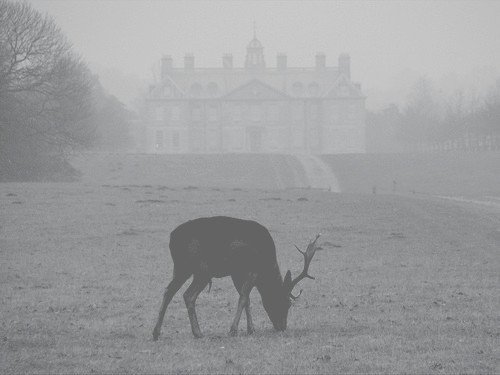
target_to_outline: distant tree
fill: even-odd
[[[73,148],[87,146],[94,141],[94,130],[86,120],[92,112],[92,87],[94,83],[86,66],[72,51],[71,46],[50,17],[41,14],[26,3],[0,0],[0,166],[4,175],[9,169],[15,170],[40,161],[41,156],[60,157]]]
[[[445,106],[443,123],[440,134],[439,133],[437,141],[458,140],[462,141],[465,140],[468,133],[472,129],[470,129],[473,106],[468,102],[463,90],[457,90],[455,93],[445,100]]]
[[[476,112],[474,118],[478,125],[478,129],[483,135],[487,137],[487,142],[490,149],[500,149],[500,80],[498,80],[495,86],[490,90],[485,99],[483,106]]]
[[[490,134],[500,135],[500,79],[496,85],[489,93],[486,97],[484,103],[480,116],[481,126],[484,131]]]
[[[414,87],[400,120],[400,138],[415,145],[420,145],[427,149],[449,150],[456,149],[475,151],[498,149],[500,141],[500,81],[484,98],[473,92],[467,94],[462,90],[455,91],[451,96],[438,98],[435,94],[429,81],[421,78]]]
[[[115,151],[129,149],[131,141],[129,135],[130,127],[130,123],[134,114],[127,109],[124,104],[115,97],[106,93],[98,81],[93,90],[94,106],[94,112],[89,119],[91,123],[92,127],[96,129],[96,136],[95,147],[101,150]]]
[[[407,142],[416,144],[433,142],[439,133],[441,124],[440,119],[440,107],[433,88],[431,82],[425,78],[420,78],[414,86],[411,93],[407,104],[402,113],[401,122],[400,137]]]
[[[366,115],[367,145],[369,152],[387,153],[394,152],[400,152],[404,150],[404,145],[398,140],[398,134],[401,124],[401,112],[396,104],[393,103],[382,110],[375,112],[367,111]]]

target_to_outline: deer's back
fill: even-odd
[[[171,232],[170,239],[170,250],[176,268],[181,267],[190,269],[194,274],[201,268],[211,276],[216,277],[222,277],[236,273],[248,271],[261,272],[270,267],[272,268],[277,265],[276,258],[276,252],[274,242],[269,232],[265,227],[254,221],[245,220],[222,216],[201,218],[183,223]]]

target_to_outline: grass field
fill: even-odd
[[[278,189],[307,186],[304,171],[295,157],[289,155],[241,154],[233,154],[219,155],[215,154],[203,155],[188,155],[184,154],[172,155],[138,154],[83,154],[74,159],[73,165],[83,173],[82,179],[83,183],[102,184],[137,184],[166,185],[179,188],[192,186],[258,189]]]
[[[341,182],[342,191],[358,193],[371,193],[374,186],[381,193],[392,193],[395,187],[396,193],[409,193],[456,196],[468,196],[475,197],[479,196],[496,195],[500,196],[500,152],[463,153],[457,152],[448,152],[444,153],[410,154],[369,154],[347,155],[330,155],[321,157],[331,167]],[[392,185],[394,180],[397,186]]]
[[[261,158],[244,170],[235,166],[224,182],[186,159],[182,163],[160,158],[150,164],[130,156],[111,155],[78,161],[85,175],[79,183],[0,183],[0,253],[1,257],[0,372],[47,373],[103,372],[136,373],[168,372],[185,373],[500,373],[500,297],[498,291],[500,279],[500,217],[498,209],[444,201],[424,196],[336,194],[309,189],[274,190],[301,176],[291,160]],[[322,233],[319,250],[309,270],[317,279],[303,281],[304,292],[291,309],[287,331],[276,334],[263,309],[257,290],[252,292],[253,316],[257,331],[251,336],[246,335],[244,317],[240,325],[240,335],[235,338],[227,336],[238,298],[230,279],[215,279],[211,293],[202,292],[198,300],[198,315],[205,338],[196,340],[192,335],[182,296],[183,287],[168,308],[161,337],[154,343],[151,336],[164,290],[173,272],[168,247],[169,232],[178,224],[191,218],[217,214],[255,219],[268,227],[275,240],[282,273],[291,268],[293,275],[302,268],[301,258],[292,245],[304,246],[318,231]],[[280,173],[279,178],[272,174],[276,164]],[[225,162],[236,165],[234,157]],[[174,172],[166,166],[176,164]]]

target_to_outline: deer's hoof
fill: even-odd
[[[193,332],[194,337],[197,339],[203,338],[205,336],[200,332]]]
[[[238,330],[233,328],[231,328],[229,332],[229,336],[234,337],[238,335]]]
[[[153,341],[157,341],[160,334],[160,332],[155,329],[153,332]]]
[[[247,330],[248,335],[250,335],[254,333],[255,331],[256,330],[252,327],[248,327]]]

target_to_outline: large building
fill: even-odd
[[[168,153],[307,153],[320,154],[365,152],[365,99],[358,84],[351,81],[350,57],[344,53],[338,57],[338,67],[326,66],[326,56],[320,52],[316,55],[314,67],[288,67],[286,54],[278,54],[275,67],[266,67],[263,45],[254,37],[248,45],[244,68],[233,67],[233,57],[229,54],[222,56],[222,66],[218,68],[196,68],[193,54],[185,54],[183,67],[174,67],[173,60],[170,56],[164,56],[161,61],[161,73],[159,81],[150,86],[147,102],[147,109],[142,143],[145,152]]]

